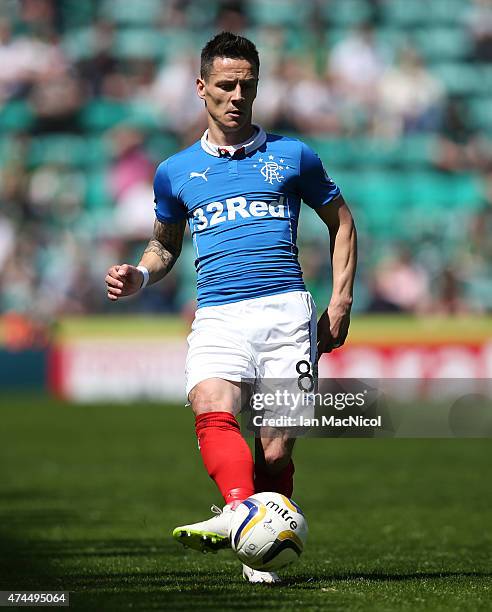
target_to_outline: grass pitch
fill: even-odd
[[[284,572],[285,584],[281,588],[246,584],[240,578],[240,567],[232,552],[204,556],[181,548],[169,535],[176,524],[207,518],[210,503],[221,503],[214,486],[204,472],[193,434],[193,419],[187,409],[149,405],[109,406],[72,406],[34,396],[11,398],[1,397],[0,590],[70,590],[73,610],[279,610],[490,610],[492,605],[491,468],[490,440],[349,440],[310,439],[300,441],[296,451],[296,501],[303,507],[310,525],[310,538],[302,562]]]

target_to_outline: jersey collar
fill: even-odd
[[[208,139],[208,129],[206,130],[201,138],[201,145],[204,151],[216,157],[221,157],[228,154],[232,157],[239,149],[244,149],[244,155],[254,151],[260,147],[266,142],[267,136],[264,130],[259,125],[253,124],[257,131],[253,139],[235,145],[221,146],[211,143]]]

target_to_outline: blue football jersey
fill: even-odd
[[[169,158],[159,165],[154,182],[156,216],[159,221],[174,223],[184,219],[188,220],[196,255],[198,307],[215,305],[305,289],[299,264],[296,242],[301,199],[312,208],[323,207],[339,196],[340,190],[327,175],[319,158],[307,145],[296,139],[266,133],[256,125],[258,131],[254,140],[231,156],[207,141],[207,131],[199,142]]]

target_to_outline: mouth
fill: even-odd
[[[226,116],[227,115],[233,118],[238,118],[242,116],[243,114],[243,112],[238,110],[233,110],[226,112]]]

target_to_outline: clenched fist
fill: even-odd
[[[350,306],[343,304],[334,304],[330,303],[329,307],[323,313],[318,321],[317,330],[318,341],[317,345],[318,349],[318,359],[324,353],[328,353],[337,348],[341,347],[344,343],[348,334],[350,322]]]
[[[115,301],[122,297],[128,296],[138,292],[142,285],[143,281],[143,273],[134,266],[127,264],[123,264],[110,267],[105,278],[105,282],[107,287],[107,296],[110,300]]]

